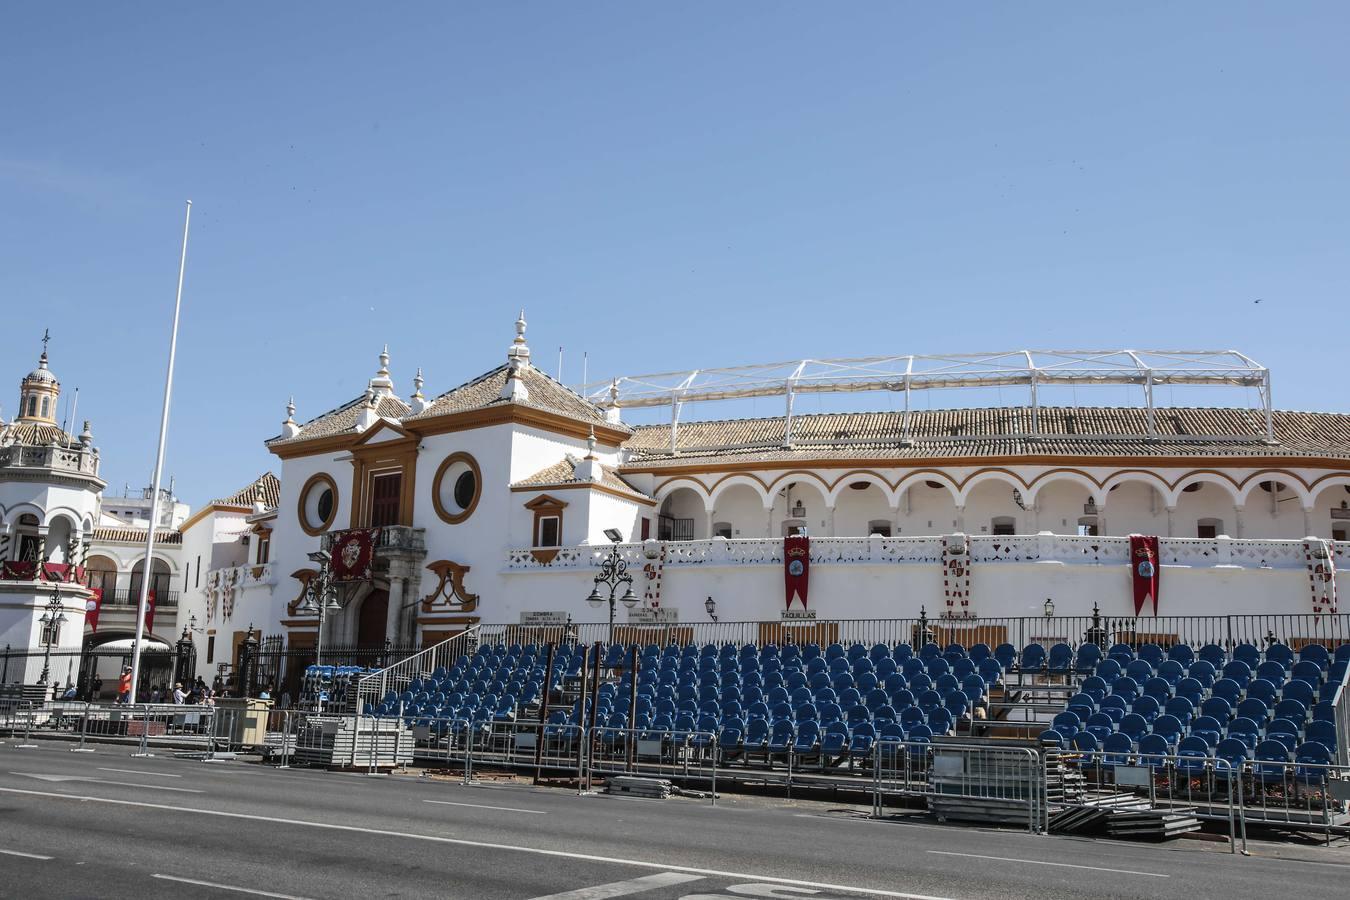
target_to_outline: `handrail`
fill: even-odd
[[[470,651],[476,644],[480,625],[474,624],[459,634],[451,637],[385,668],[359,679],[356,688],[357,712],[361,711],[363,703],[370,697],[384,697],[390,689],[402,691],[414,678],[440,667],[449,668],[458,657]]]

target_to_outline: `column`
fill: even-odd
[[[715,519],[715,510],[708,507],[705,511],[705,539],[712,539],[713,535],[713,526]]]
[[[899,504],[891,508],[892,528],[892,536],[900,536],[902,529],[901,521],[902,522],[901,510]]]
[[[1234,531],[1233,536],[1241,540],[1245,535],[1244,510],[1244,506],[1240,504],[1234,505]]]
[[[1304,530],[1305,536],[1311,536],[1315,533],[1313,529],[1312,516],[1313,510],[1306,507],[1303,508]]]
[[[393,646],[401,646],[403,642],[401,615],[404,602],[404,579],[391,571],[388,593],[388,601],[385,636]]]
[[[838,536],[836,526],[836,508],[833,506],[827,506],[828,534],[831,538]]]
[[[1176,506],[1169,506],[1166,508],[1167,514],[1167,537],[1175,537],[1175,520]]]
[[[965,504],[956,506],[955,530],[960,533],[966,533],[965,522]]]
[[[768,507],[765,511],[766,519],[766,529],[765,536],[767,539],[771,539],[775,537],[774,528],[774,513],[772,507]]]
[[[1040,533],[1041,529],[1040,520],[1040,509],[1039,504],[1033,502],[1029,509],[1032,519],[1032,533]]]

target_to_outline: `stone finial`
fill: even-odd
[[[587,443],[588,451],[586,459],[596,459],[595,450],[597,442],[594,427],[591,425],[589,432]]]
[[[299,434],[300,430],[298,424],[294,421],[295,405],[293,396],[288,399],[286,407],[287,415],[286,419],[282,422],[282,436],[285,438],[292,438]]]
[[[380,366],[376,373],[370,380],[368,384],[368,390],[373,391],[380,396],[393,395],[393,383],[389,369],[389,358],[388,345],[385,344],[379,356]]]
[[[364,404],[358,416],[356,427],[358,431],[363,432],[374,425],[380,419],[377,410],[377,391],[373,385],[366,388]]]
[[[83,447],[88,448],[92,443],[91,421],[87,419],[83,421],[83,429],[78,439]]]
[[[528,368],[530,353],[525,337],[526,325],[523,307],[515,324],[516,335],[508,351],[508,376],[499,396],[514,402],[522,402],[528,399],[529,392],[521,377],[524,369]]]
[[[414,413],[419,413],[425,410],[429,405],[423,393],[424,381],[422,371],[419,367],[413,380],[415,390],[410,399],[410,405]]]

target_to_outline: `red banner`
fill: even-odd
[[[1153,606],[1153,615],[1157,616],[1159,595],[1160,570],[1159,537],[1133,534],[1130,537],[1130,561],[1135,615],[1141,615],[1146,604],[1151,598]]]
[[[804,610],[807,606],[809,579],[810,555],[809,537],[805,535],[792,535],[784,538],[784,565],[786,608],[790,608],[795,596],[800,598]]]
[[[103,590],[100,588],[90,588],[92,596],[86,601],[85,622],[90,628],[92,632],[96,632],[100,613],[103,596]]]
[[[353,529],[335,533],[332,542],[331,570],[334,582],[368,581],[372,579],[373,552],[380,535],[380,528],[371,529]]]
[[[154,589],[147,592],[147,600],[145,620],[145,632],[153,632],[155,611],[155,604],[156,598]]]
[[[11,580],[22,581],[39,580],[51,582],[73,582],[82,580],[84,573],[82,568],[63,563],[42,563],[40,570],[38,562],[15,560],[0,562],[0,580]]]

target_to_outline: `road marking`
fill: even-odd
[[[47,861],[53,859],[51,856],[41,855],[11,850],[0,849],[0,854],[11,856]]]
[[[181,775],[175,774],[118,768],[102,767],[97,768],[102,771],[114,772],[158,777],[181,778]]]
[[[38,773],[30,773],[10,772],[9,774],[23,777],[27,777],[50,782],[68,782],[72,781],[108,785],[130,787],[150,790],[197,794],[206,793],[202,790],[178,788],[160,785],[120,782],[87,776],[57,775]]]
[[[603,900],[686,883],[703,879],[704,876],[667,872],[632,879],[533,898],[533,900]]]
[[[1091,865],[1080,865],[1028,859],[1000,857],[938,850],[928,850],[927,853],[940,855],[962,857],[998,861],[1080,869],[1121,874],[1166,878],[1170,878],[1170,875],[1165,874],[1108,868]]]
[[[158,803],[0,787],[0,793],[36,797],[51,800],[90,802],[283,825],[310,827],[321,829],[423,841],[447,845],[516,852],[547,857],[571,859],[638,868],[681,872],[748,882],[764,882],[911,900],[952,900],[950,898],[795,879],[752,873],[729,871],[572,852],[381,829],[335,823],[293,819],[230,811],[187,808]]]
[[[425,799],[425,803],[492,810],[524,813],[541,815],[548,814],[544,811],[521,808],[502,807],[470,803]]]
[[[153,878],[175,882],[194,885],[264,897],[275,898],[279,900],[306,900],[308,899],[292,895],[270,892],[229,885],[162,874],[151,874]]]

